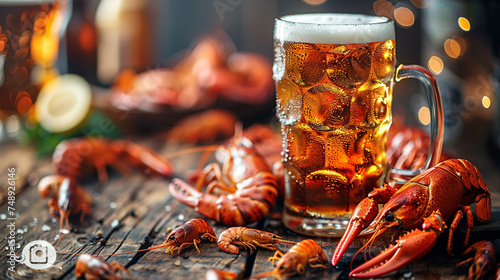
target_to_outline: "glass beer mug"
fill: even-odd
[[[275,20],[274,35],[274,58],[273,73],[277,90],[277,115],[282,126],[283,140],[282,160],[285,171],[285,195],[283,220],[285,225],[293,231],[308,235],[337,237],[342,235],[354,208],[373,188],[382,186],[384,181],[395,177],[408,178],[417,175],[436,163],[441,153],[443,129],[442,107],[436,80],[427,70],[418,66],[400,66],[396,68],[394,22],[384,17],[346,14],[301,14],[281,17]],[[422,82],[427,93],[431,115],[431,141],[426,164],[418,170],[406,170],[392,169],[387,165],[386,152],[387,133],[392,119],[391,109],[393,83],[407,78],[415,78]]]

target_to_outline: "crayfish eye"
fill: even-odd
[[[172,234],[169,238],[170,240],[174,240],[175,238],[174,234],[173,236]]]
[[[273,238],[277,238],[277,235],[274,234],[270,237]]]
[[[394,216],[391,212],[387,212],[384,217],[385,219],[385,220],[389,221],[393,221],[394,220]]]

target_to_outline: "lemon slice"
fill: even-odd
[[[35,105],[35,109],[38,120],[41,126],[48,131],[56,133],[69,131],[79,125],[85,119],[91,108],[92,94],[91,88],[87,81],[78,75],[70,74],[64,74],[49,81],[42,87]]]

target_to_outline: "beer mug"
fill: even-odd
[[[383,17],[347,14],[304,14],[284,16],[276,19],[274,29],[274,58],[273,73],[277,90],[277,115],[281,124],[283,136],[282,160],[285,172],[285,192],[283,222],[289,229],[306,235],[338,237],[342,235],[354,208],[370,191],[397,176],[407,178],[417,175],[436,164],[440,156],[442,145],[443,126],[442,107],[436,80],[431,73],[419,66],[396,66],[395,51],[395,34],[393,21]],[[405,78],[414,78],[422,82],[427,94],[431,116],[431,141],[426,164],[418,170],[406,170],[392,169],[387,165],[386,152],[387,133],[392,119],[391,109],[393,84]]]

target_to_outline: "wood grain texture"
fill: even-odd
[[[80,224],[78,216],[70,220],[71,234],[64,234],[57,248],[58,254],[55,265],[45,270],[33,270],[22,264],[16,264],[16,273],[7,275],[7,241],[4,237],[0,243],[5,253],[0,255],[0,279],[75,279],[74,268],[78,256],[70,253],[105,255],[128,252],[161,244],[170,230],[193,218],[201,217],[194,210],[176,201],[168,192],[169,179],[148,176],[137,172],[124,176],[110,169],[110,180],[102,186],[92,174],[82,180],[82,186],[94,196],[92,216]],[[207,270],[213,268],[236,272],[241,279],[274,269],[268,259],[275,253],[261,248],[251,255],[243,249],[238,255],[231,255],[220,251],[215,243],[204,242],[199,245],[201,256],[193,246],[184,248],[180,254],[167,254],[162,250],[104,257],[108,262],[115,261],[123,263],[130,271],[129,279],[204,279]],[[16,166],[17,181],[16,210],[18,217],[16,221],[16,237],[20,247],[15,250],[18,254],[29,241],[40,239],[55,244],[57,240],[59,220],[50,216],[47,205],[47,199],[41,199],[37,192],[36,185],[41,177],[52,173],[50,158],[36,159],[32,149],[10,145],[1,147],[2,160],[0,164],[0,184],[2,188],[1,199],[5,194],[8,166]],[[467,266],[455,267],[464,258],[459,254],[463,248],[461,242],[465,229],[462,224],[455,239],[455,257],[449,257],[445,251],[446,235],[439,237],[438,245],[426,256],[384,279],[464,279],[467,272]],[[289,277],[291,279],[347,279],[351,259],[368,238],[362,237],[353,244],[337,267],[311,269],[305,275]],[[490,239],[499,249],[500,225],[500,196],[495,192],[492,197],[493,208],[492,221],[489,225],[477,225],[472,232],[471,241]],[[250,226],[276,233],[285,239],[297,242],[309,237],[298,235],[284,228],[278,205],[267,219]],[[193,156],[181,156],[174,159],[175,177],[184,177],[190,168],[195,168],[197,158]],[[339,239],[329,238],[314,238],[320,245],[329,244],[323,247],[329,261]],[[141,142],[165,155],[174,149],[165,146],[163,141],[148,139]],[[395,239],[393,235],[387,234],[379,238],[372,249],[372,254],[377,254]],[[209,221],[217,235],[228,227]],[[3,219],[0,233],[2,237],[8,236],[7,220]],[[362,252],[353,261],[354,267],[362,263],[364,259]],[[7,206],[5,200],[0,206],[0,214],[6,214]],[[279,248],[285,253],[291,246],[279,244]],[[98,231],[103,233],[104,243],[99,242]]]

